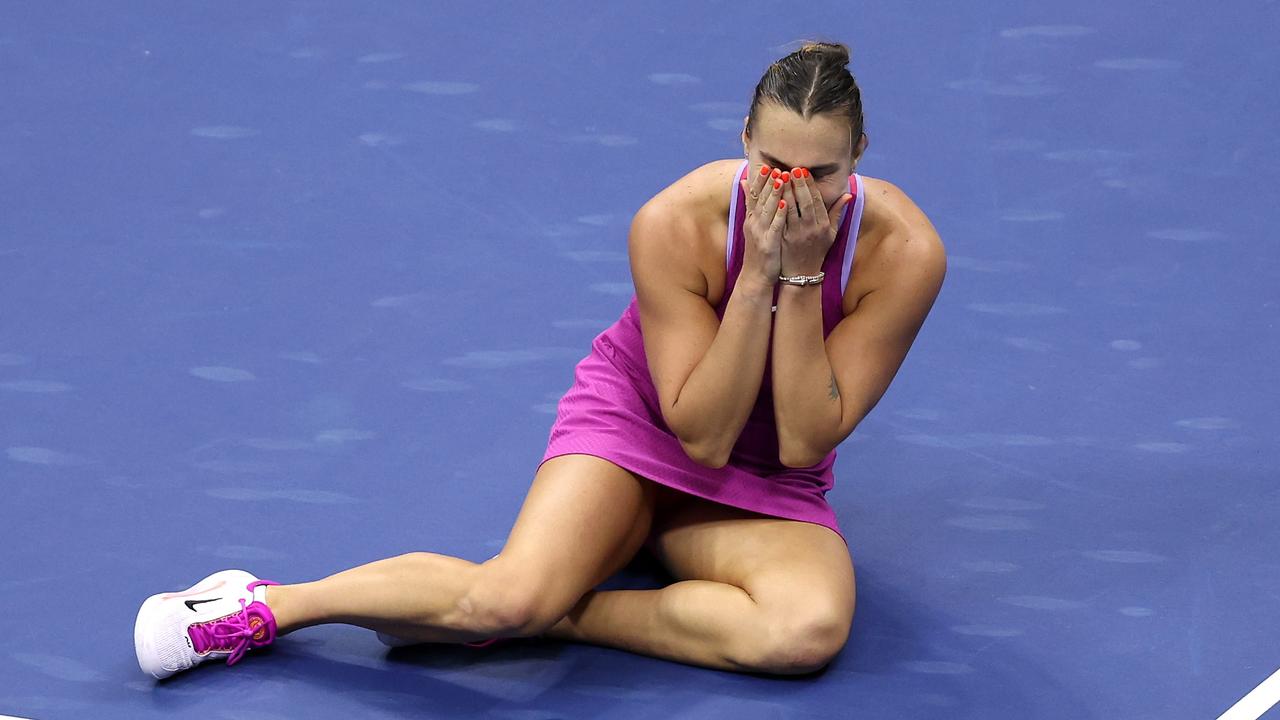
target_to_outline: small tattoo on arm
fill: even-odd
[[[840,397],[835,375],[834,372],[831,376],[829,392],[829,399],[834,400]]]

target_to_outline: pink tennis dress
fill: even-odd
[[[663,418],[644,349],[637,301],[634,296],[620,319],[593,339],[590,352],[575,368],[574,383],[560,401],[543,461],[565,454],[586,454],[600,457],[652,481],[712,501],[779,518],[816,523],[829,528],[845,539],[825,495],[833,487],[835,451],[811,468],[788,468],[780,462],[771,385],[771,350],[757,400],[724,468],[708,468],[690,459]],[[825,279],[821,286],[824,339],[842,319],[842,298],[848,281],[864,204],[863,179],[854,173],[848,180],[854,199],[845,205],[838,234],[824,261]],[[745,196],[737,181],[746,175],[748,164],[744,161],[732,184],[726,251],[726,287],[715,313],[722,319],[743,263]]]

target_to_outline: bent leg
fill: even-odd
[[[755,669],[738,661],[741,653],[735,650],[745,629],[760,626],[760,609],[744,590],[731,584],[699,580],[675,582],[661,589],[598,591],[588,592],[574,609],[544,635],[549,638],[600,645],[702,667],[743,672]]]
[[[804,674],[822,668],[838,653],[848,638],[855,600],[853,568],[846,548],[835,533],[815,524],[783,520],[691,498],[659,531],[655,549],[658,558],[679,581],[659,590],[591,592],[548,633],[547,637],[609,646],[671,660],[721,669],[776,674]]]
[[[323,623],[348,623],[422,642],[462,642],[502,635],[537,635],[563,616],[586,592],[625,565],[644,542],[652,520],[656,489],[654,484],[600,458],[584,455],[567,455],[547,460],[539,469],[502,552],[482,565],[440,554],[421,552],[380,560],[309,583],[268,588],[267,603],[276,616],[280,634]]]

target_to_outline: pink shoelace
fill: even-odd
[[[190,626],[188,632],[196,652],[203,654],[210,651],[231,652],[226,665],[233,665],[240,660],[249,649],[268,645],[275,640],[277,627],[271,611],[264,603],[258,602],[247,604],[244,599],[240,599],[241,611],[223,618]],[[280,585],[276,582],[260,580],[248,585],[246,589],[251,592],[259,585]]]

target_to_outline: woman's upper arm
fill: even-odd
[[[640,209],[632,221],[628,242],[632,276],[635,285],[647,361],[660,402],[662,414],[668,426],[688,449],[690,425],[682,417],[678,401],[680,392],[715,338],[719,325],[714,309],[707,300],[707,281],[697,262],[700,229],[688,213],[681,212],[677,203],[666,199],[660,194]]]

